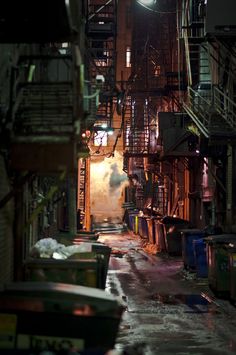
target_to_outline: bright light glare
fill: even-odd
[[[138,0],[138,3],[145,5],[148,5],[146,6],[150,5],[154,5],[155,4],[155,0]]]

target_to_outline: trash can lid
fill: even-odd
[[[218,244],[226,244],[235,241],[236,243],[236,234],[223,234],[219,235],[212,235],[205,238],[204,238],[207,243]]]
[[[196,229],[191,228],[193,229],[189,228],[190,229],[182,228],[181,231],[182,234],[187,234],[191,235],[196,234],[201,235],[205,235],[205,234],[202,230],[198,229],[194,228]]]
[[[4,305],[6,302],[6,308],[13,310],[15,306],[25,311],[32,310],[31,303],[35,303],[41,306],[35,311],[47,311],[63,313],[73,313],[73,310],[79,307],[82,308],[86,307],[92,310],[93,315],[109,316],[120,315],[124,309],[124,305],[114,296],[100,289],[90,287],[59,283],[49,282],[30,282],[27,281],[23,282],[15,282],[3,285],[0,290],[0,310],[4,309]]]

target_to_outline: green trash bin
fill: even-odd
[[[98,287],[100,288],[105,289],[106,284],[106,280],[108,271],[110,258],[111,252],[111,248],[100,242],[95,242],[87,241],[87,243],[91,244],[92,253],[94,253],[99,262],[98,267],[99,265],[99,274]],[[81,240],[76,238],[71,243],[72,245],[81,244]],[[75,253],[75,257],[80,255],[80,253],[76,254]]]
[[[230,285],[229,260],[229,255],[227,247],[230,243],[236,242],[236,234],[222,234],[220,235],[215,235],[206,237],[205,239],[207,247],[207,252],[208,274],[208,279],[209,287],[219,296],[224,296],[229,297]]]
[[[101,287],[102,280],[101,265],[101,261],[97,259],[95,253],[85,253],[89,254],[89,258],[81,259],[78,256],[79,253],[73,255],[74,259],[58,260],[54,259],[40,258],[34,258],[26,260],[24,264],[25,276],[25,281],[52,282],[56,282],[70,284],[81,285],[89,287],[93,287],[97,288]],[[81,258],[83,253],[81,253]]]
[[[19,349],[28,353],[40,353],[44,350],[66,353],[79,352],[85,350],[106,352],[114,347],[115,341],[124,307],[114,296],[102,290],[80,286],[57,283],[39,282],[18,282],[5,285],[1,287],[0,296],[0,323],[6,326],[0,328],[0,352],[5,354],[4,349],[11,350]]]
[[[229,266],[230,284],[230,299],[233,304],[235,304],[236,302],[236,244],[230,244],[227,248],[227,250],[229,254]]]

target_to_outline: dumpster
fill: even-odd
[[[230,243],[236,242],[236,234],[223,234],[217,235],[209,236],[205,238],[207,246],[208,277],[209,286],[218,296],[229,296],[230,286],[229,263],[229,255],[227,247]]]
[[[25,281],[57,282],[64,283],[87,286],[88,287],[94,287],[101,288],[103,276],[102,275],[102,271],[101,260],[96,257],[95,253],[88,253],[90,258],[82,259],[78,259],[78,253],[74,255],[77,259],[56,260],[56,259],[39,258],[29,259],[25,261],[24,265]]]
[[[236,302],[236,244],[233,244],[228,246],[229,260],[229,266],[230,284],[230,299],[233,304],[235,304]]]
[[[191,270],[195,270],[196,268],[194,252],[193,240],[197,240],[202,238],[206,235],[205,234],[204,232],[198,229],[182,229],[181,233],[182,241],[182,254],[184,266],[185,269]]]
[[[107,274],[109,265],[110,256],[111,252],[111,248],[107,246],[102,243],[98,242],[93,242],[92,244],[91,242],[92,252],[93,253],[95,253],[97,258],[99,258],[100,264],[99,262],[100,271],[100,275],[99,288],[105,289],[106,283]],[[76,240],[78,239],[74,239],[73,242],[74,245],[79,244],[81,243]]]
[[[105,289],[107,275],[109,264],[110,256],[111,252],[111,248],[100,242],[96,241],[85,240],[82,238],[74,238],[69,240],[59,236],[57,239],[57,241],[64,244],[68,246],[71,245],[80,245],[83,243],[87,243],[91,245],[91,249],[92,253],[95,253],[96,257],[99,261],[99,288]],[[79,255],[77,252],[76,256],[80,257],[80,252]]]
[[[5,326],[0,326],[0,350],[3,354],[5,349],[12,350],[16,349],[37,351],[41,351],[45,350],[71,353],[76,351],[76,353],[84,350],[99,351],[105,352],[114,347],[116,336],[124,307],[115,297],[102,290],[94,289],[81,286],[63,284],[59,283],[37,282],[19,282],[4,285],[1,289],[0,294],[0,324]]]
[[[179,256],[183,255],[182,254],[181,230],[183,229],[190,228],[191,226],[189,221],[183,220],[184,219],[168,216],[164,216],[160,221],[163,225],[164,238],[165,238],[166,251],[171,255]]]
[[[194,255],[196,270],[196,276],[199,278],[207,278],[208,274],[207,258],[206,249],[206,243],[204,239],[202,238],[194,240],[193,241],[193,245]]]

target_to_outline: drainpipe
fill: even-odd
[[[216,224],[216,209],[215,198],[213,197],[211,204],[211,225],[215,226]]]
[[[226,229],[229,233],[231,231],[232,225],[232,180],[233,176],[232,172],[233,166],[233,154],[232,145],[230,144],[228,144],[227,151],[227,168],[226,187]]]
[[[85,188],[85,229],[89,231],[90,229],[91,231],[91,224],[90,205],[90,165],[91,163],[90,158],[87,158],[85,164],[86,164],[86,168],[85,183],[86,183]]]
[[[68,202],[68,215],[69,231],[71,234],[76,235],[77,231],[77,213],[76,194],[76,176],[73,174],[68,177]]]

